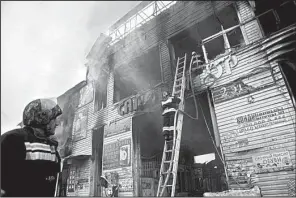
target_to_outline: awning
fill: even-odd
[[[66,160],[67,164],[72,164],[73,160],[83,160],[88,158],[92,155],[71,155],[69,156],[68,156],[62,159],[62,162],[65,162]]]

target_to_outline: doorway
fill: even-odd
[[[211,111],[211,95],[208,90],[200,93],[195,96],[197,101],[198,120],[195,120],[184,115],[181,148],[181,153],[179,161],[179,168],[178,179],[176,189],[176,194],[178,193],[185,196],[203,196],[203,193],[208,192],[219,192],[227,189],[227,185],[225,175],[225,171],[222,158],[222,154],[217,146],[217,142],[219,139],[214,131],[213,123],[216,122],[215,117]],[[185,112],[194,118],[196,114],[196,108],[192,97],[185,100]]]
[[[162,135],[162,118],[160,108],[159,110],[134,117],[132,121],[134,153],[133,169],[134,171],[134,196],[141,196],[154,197],[156,196],[157,188],[159,177],[158,173],[160,169],[161,158],[164,145],[164,139]]]
[[[103,127],[93,129],[93,131],[92,136],[93,134],[92,143],[93,154],[92,158],[94,161],[94,174],[93,172],[94,178],[94,196],[97,197],[101,197],[101,186],[99,180],[99,179],[102,174],[102,161],[103,149],[104,131],[104,126],[101,126]]]
[[[225,177],[225,172],[221,157],[221,153],[216,146],[216,140],[212,124],[212,114],[210,110],[209,95],[206,91],[197,95],[199,104],[198,106],[199,120],[194,120],[184,115],[182,134],[176,189],[175,196],[203,196],[203,192],[219,192],[227,189],[227,185]],[[133,126],[134,158],[137,165],[132,169],[137,169],[138,173],[134,175],[139,178],[134,178],[134,189],[137,185],[137,196],[156,196],[159,178],[159,174],[164,144],[164,138],[162,134],[162,119],[161,110],[138,116],[133,118]],[[195,108],[193,98],[185,99],[185,112],[195,118]],[[168,196],[170,191],[164,193]]]

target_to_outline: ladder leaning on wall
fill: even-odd
[[[179,111],[176,111],[174,121],[174,131],[172,140],[165,140],[164,148],[160,170],[160,176],[157,193],[157,197],[163,196],[166,189],[171,189],[170,191],[172,198],[175,194],[175,190],[177,175],[179,157],[181,138],[182,133],[183,117],[183,113],[179,113]],[[180,98],[181,100],[179,104],[179,110],[184,112],[184,103],[185,81],[185,77],[186,61],[187,55],[185,54],[182,58],[178,57],[175,75],[173,88],[172,95]]]

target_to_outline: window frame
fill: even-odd
[[[278,13],[277,8],[279,8],[285,5],[286,4],[291,2],[293,5],[293,2],[296,10],[296,4],[295,0],[287,0],[282,3],[276,8],[266,9],[266,10],[259,13],[258,12],[256,13],[253,9],[254,15],[254,17],[257,21],[261,31],[264,36],[270,36],[276,33],[276,32],[280,31],[289,26],[293,24],[291,24],[285,27],[281,27],[275,31],[271,32],[266,32],[266,31],[263,27],[259,17],[264,16],[269,13],[272,12],[275,21],[276,23],[278,19],[280,25],[281,18]]]
[[[94,100],[93,106],[94,104],[93,108],[94,106],[94,112],[97,112],[102,111],[102,110],[107,108],[108,104],[108,89],[109,79],[107,76],[106,89],[106,101],[105,106],[103,105],[103,101],[102,100],[102,105],[103,107],[99,108],[97,104],[96,103],[96,94],[97,96],[96,91],[97,87],[94,85],[97,83],[93,82],[94,93],[93,100],[94,98],[93,102]]]
[[[241,24],[240,24],[233,26],[225,30],[221,24],[221,31],[217,33],[202,40],[202,49],[206,65],[207,64],[212,60],[210,60],[208,59],[207,52],[205,45],[207,43],[221,36],[223,37],[223,40],[226,47],[226,49],[225,49],[227,53],[231,53],[232,51],[227,34],[229,32],[239,27],[241,28]],[[244,42],[246,45],[246,42],[244,36],[243,37]],[[242,34],[243,36],[243,31]]]

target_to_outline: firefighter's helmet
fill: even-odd
[[[28,104],[25,108],[23,114],[23,125],[28,126],[34,127],[38,127],[43,126],[49,124],[51,120],[55,119],[60,115],[62,114],[62,111],[57,102],[52,99],[36,99]]]

